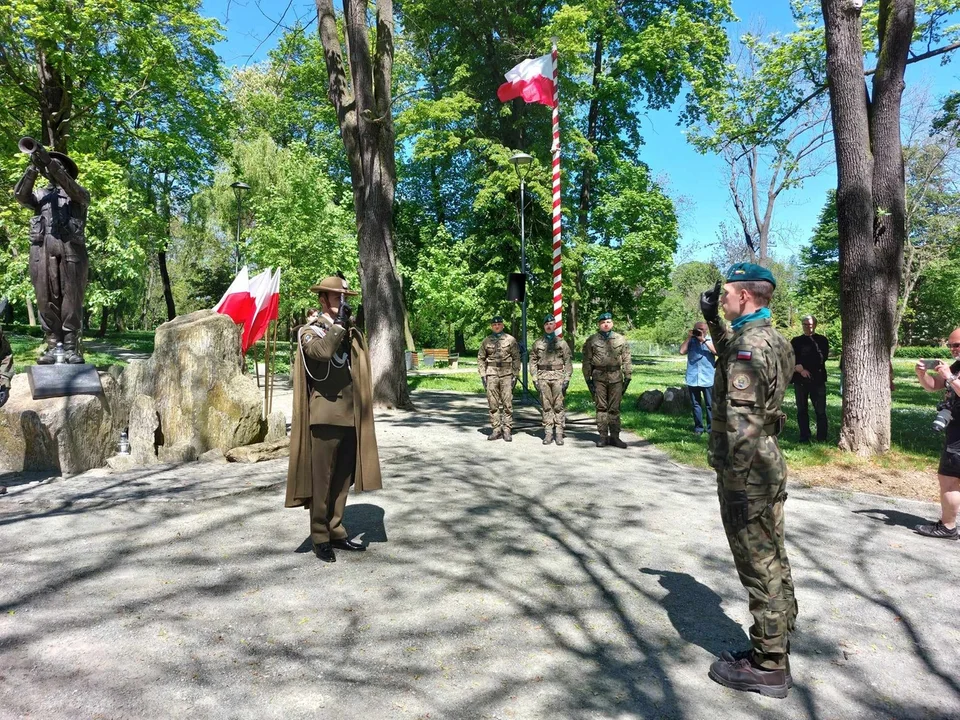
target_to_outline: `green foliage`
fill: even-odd
[[[798,306],[802,314],[813,314],[821,325],[839,322],[839,295],[840,291],[839,258],[839,238],[837,218],[836,193],[831,190],[828,194],[826,202],[821,212],[809,245],[801,249],[799,265],[799,278],[797,288]]]
[[[937,346],[902,346],[897,348],[896,354],[898,358],[935,359],[943,359],[947,360],[952,357],[949,349],[942,345]]]

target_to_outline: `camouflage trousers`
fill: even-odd
[[[500,377],[494,376],[487,376],[486,396],[487,396],[490,421],[491,426],[495,432],[503,429],[512,430],[513,420],[512,402],[515,380],[513,375]]]
[[[595,391],[594,398],[596,410],[596,420],[599,433],[602,437],[606,437],[610,431],[620,432],[620,408],[623,391],[623,381],[607,382],[600,380],[594,380]]]
[[[565,418],[564,395],[562,390],[563,380],[548,380],[540,378],[538,382],[542,407],[542,419],[543,427],[548,431],[555,428],[562,433],[565,426]]]
[[[791,570],[784,544],[784,505],[786,498],[786,474],[776,481],[756,484],[748,482],[747,487],[749,520],[746,527],[738,530],[730,526],[724,499],[722,471],[718,475],[718,491],[725,532],[741,582],[749,595],[749,609],[753,619],[750,636],[755,662],[767,669],[786,669],[789,635],[794,629],[798,611]]]

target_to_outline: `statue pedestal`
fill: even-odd
[[[33,400],[89,394],[104,394],[99,375],[94,366],[89,364],[74,365],[66,364],[54,364],[52,365],[35,365],[28,367],[26,371]]]

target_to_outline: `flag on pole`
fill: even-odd
[[[271,280],[272,272],[268,268],[250,280],[249,285],[249,294],[252,301],[248,307],[248,314],[243,320],[242,351],[246,353],[255,341],[253,337],[254,322],[256,317],[266,305],[269,298],[272,284]]]
[[[558,79],[558,49],[554,38],[551,53],[534,59],[525,60],[505,74],[506,82],[498,88],[498,97],[504,103],[516,98],[522,98],[528,103],[539,103],[552,108],[552,165],[553,203],[552,214],[553,218],[552,235],[553,263],[552,269],[553,291],[553,312],[556,324],[555,336],[562,337],[562,223]]]
[[[533,59],[525,60],[506,73],[505,77],[507,81],[498,88],[498,97],[504,103],[516,98],[522,98],[528,103],[538,103],[556,108],[555,73],[554,68],[555,52]]]
[[[279,267],[265,288],[265,295],[262,305],[258,307],[252,321],[247,347],[253,346],[265,333],[270,322],[278,319],[280,271]]]
[[[237,275],[221,299],[213,309],[217,313],[228,315],[237,324],[243,324],[244,320],[249,316],[253,302],[249,290],[248,267],[244,266]]]

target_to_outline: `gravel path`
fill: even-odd
[[[309,551],[306,512],[282,508],[285,460],[255,465],[192,464],[125,473],[92,472],[68,479],[20,477],[0,503],[0,718],[452,718],[819,718],[960,718],[956,568],[960,543],[922,539],[907,528],[937,513],[933,504],[819,490],[791,490],[786,527],[801,609],[792,662],[796,686],[782,701],[728,691],[706,678],[707,666],[722,649],[744,647],[748,611],[720,525],[712,475],[677,465],[634,438],[626,451],[594,448],[589,424],[575,424],[567,446],[543,448],[538,437],[521,430],[512,444],[486,442],[483,397],[419,391],[417,413],[394,411],[377,415],[386,489],[350,498],[346,526],[371,546],[366,554],[339,553],[337,564],[323,565]]]

